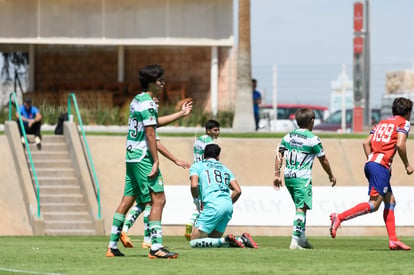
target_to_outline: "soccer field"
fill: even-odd
[[[148,259],[148,250],[140,248],[142,236],[130,236],[136,247],[131,249],[124,249],[120,243],[120,250],[125,253],[125,257],[106,258],[105,254],[109,236],[75,237],[26,237],[0,237],[1,244],[0,255],[0,274],[225,274],[346,274],[367,274],[371,273],[388,274],[414,274],[413,251],[389,251],[388,246],[388,239],[384,237],[339,237],[332,239],[325,237],[308,237],[316,249],[310,250],[289,250],[290,237],[254,237],[260,246],[258,250],[250,249],[226,248],[214,249],[191,249],[184,237],[164,237],[164,244],[180,255],[177,259]],[[407,237],[402,239],[407,245],[414,246],[414,237]]]

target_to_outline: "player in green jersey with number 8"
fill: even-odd
[[[312,209],[312,170],[314,158],[317,157],[324,170],[328,175],[330,181],[334,187],[336,183],[336,179],[332,173],[331,168],[319,138],[311,132],[314,125],[315,114],[313,110],[308,108],[301,108],[296,111],[295,116],[296,121],[299,128],[294,130],[283,137],[276,153],[274,186],[278,189],[282,186],[281,168],[284,159],[286,159],[285,163],[284,176],[285,184],[295,205],[296,213],[293,225],[293,232],[290,247],[290,249],[309,249],[313,248],[305,236],[306,216],[307,209]]]

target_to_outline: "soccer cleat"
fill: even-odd
[[[314,248],[312,244],[305,238],[303,238],[301,237],[298,242],[299,245],[303,248],[308,249],[312,249]]]
[[[145,249],[150,248],[151,248],[151,243],[142,242],[141,247]]]
[[[305,248],[301,246],[296,238],[292,237],[291,242],[289,248],[289,249],[294,250],[304,250]]]
[[[242,242],[245,246],[245,247],[257,249],[258,247],[257,243],[253,240],[249,233],[245,232],[244,232],[241,237]]]
[[[403,243],[397,240],[398,241],[389,241],[389,249],[392,250],[411,250],[411,248]]]
[[[133,248],[133,246],[132,242],[128,236],[126,232],[122,231],[121,230],[120,239],[121,242],[125,248]]]
[[[228,245],[231,247],[236,247],[245,248],[245,246],[242,241],[239,241],[234,235],[230,234],[226,236],[225,239],[226,242],[230,244]]]
[[[164,247],[162,247],[156,250],[150,250],[148,257],[151,259],[161,258],[168,259],[174,259],[178,257],[178,253],[172,252],[171,252]]]
[[[190,241],[192,232],[193,225],[191,224],[186,224],[185,233],[185,238],[189,241]]]
[[[121,256],[125,256],[120,250],[116,248],[112,248],[108,247],[108,249],[106,253],[106,257],[112,257]]]
[[[339,219],[337,214],[336,213],[332,213],[330,216],[331,221],[330,234],[332,238],[335,238],[336,236],[336,232],[338,228],[339,226],[340,228],[341,221]]]

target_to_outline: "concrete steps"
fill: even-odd
[[[36,169],[36,173],[38,177],[42,177],[43,179],[47,180],[48,178],[53,179],[58,176],[64,178],[75,178],[75,172],[73,168],[71,167],[59,167],[59,169],[56,169],[56,167],[49,168],[40,167],[36,167],[35,165]],[[70,164],[70,163],[71,162],[67,163]]]
[[[44,222],[44,230],[46,235],[95,235],[96,232],[87,201],[85,197],[70,157],[68,149],[63,136],[43,136],[42,141],[42,149],[39,151],[33,142],[35,137],[29,137],[31,153],[39,185],[39,189],[40,207]],[[30,171],[32,172],[31,166],[29,165]]]
[[[42,214],[46,215],[57,212],[62,213],[66,211],[67,212],[83,212],[88,211],[88,207],[82,202],[69,201],[67,202],[49,202],[41,203],[43,209],[45,213]]]
[[[47,149],[38,150],[32,149],[31,152],[33,160],[47,160],[51,161],[58,160],[69,159],[69,155],[68,151],[63,150],[61,151],[46,151]]]
[[[33,160],[35,165],[36,171],[39,169],[43,168],[47,168],[51,169],[56,168],[65,168],[72,165],[71,160],[69,159],[61,159],[50,161],[52,160],[41,160],[35,159]]]

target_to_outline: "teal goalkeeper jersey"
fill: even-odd
[[[208,159],[193,164],[190,168],[190,176],[197,175],[199,179],[199,196],[200,200],[204,203],[212,202],[218,197],[228,197],[231,201],[230,188],[230,181],[235,180],[234,176],[230,170],[217,160],[213,159]]]
[[[201,161],[205,158],[203,156],[204,154],[205,146],[211,143],[215,143],[215,140],[210,136],[206,134],[203,135],[198,137],[195,142],[194,145],[194,155],[193,153],[194,159],[194,163]]]
[[[292,179],[296,178],[311,181],[311,171],[313,166],[314,158],[324,156],[325,152],[322,146],[320,139],[310,131],[306,129],[299,128],[294,130],[283,137],[282,141],[279,147],[279,151],[283,151],[283,155],[286,161],[284,173],[285,179]]]
[[[140,162],[143,158],[149,154],[145,133],[145,126],[151,126],[156,127],[158,119],[158,110],[157,106],[148,93],[143,92],[135,96],[130,105],[128,132],[126,143],[126,162]]]

